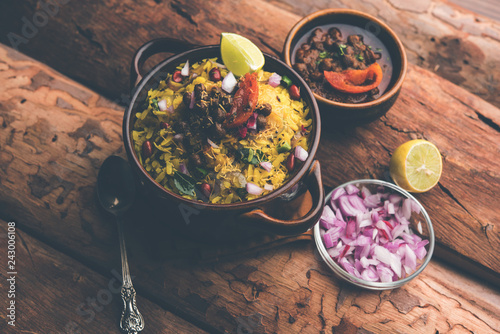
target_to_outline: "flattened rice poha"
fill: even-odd
[[[154,89],[149,90],[144,109],[136,113],[133,131],[134,148],[142,165],[155,181],[170,191],[187,198],[217,204],[225,204],[243,201],[249,201],[269,193],[283,185],[300,163],[306,159],[310,143],[311,118],[310,109],[301,98],[289,93],[287,78],[263,70],[243,76],[231,84],[232,74],[222,65],[217,62],[217,58],[210,58],[190,65],[189,61],[179,65],[176,71],[170,74]]]

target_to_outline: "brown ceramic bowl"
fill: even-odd
[[[252,201],[228,204],[212,204],[187,199],[166,189],[155,181],[146,171],[139,161],[134,149],[131,134],[137,110],[140,110],[149,90],[158,86],[158,82],[174,71],[177,66],[188,59],[192,63],[207,58],[220,57],[219,45],[196,47],[171,39],[158,39],[145,44],[137,51],[132,64],[131,83],[138,83],[134,88],[130,104],[125,113],[123,123],[123,138],[129,161],[139,180],[141,188],[152,207],[158,210],[161,222],[170,226],[175,226],[205,238],[236,238],[248,236],[257,231],[263,231],[281,235],[289,235],[301,233],[311,228],[320,217],[324,204],[324,191],[321,178],[319,161],[313,160],[319,143],[321,128],[319,110],[312,93],[299,75],[282,61],[265,53],[265,63],[264,70],[286,75],[301,88],[301,96],[310,107],[313,121],[313,128],[311,132],[311,143],[308,157],[283,186],[268,194]],[[140,68],[145,59],[158,52],[180,52],[161,62],[143,77],[140,73]]]
[[[375,36],[387,49],[392,61],[392,73],[386,89],[379,97],[372,101],[359,103],[344,103],[332,101],[317,94],[313,93],[319,105],[323,118],[329,121],[339,121],[343,123],[364,123],[372,121],[383,115],[391,108],[398,96],[405,77],[407,66],[407,60],[404,48],[400,40],[388,26],[377,18],[359,11],[347,9],[326,9],[312,13],[296,23],[289,33],[285,41],[283,53],[285,62],[292,67],[295,62],[294,52],[302,43],[304,36],[308,36],[315,28],[327,25],[343,24],[352,26],[360,33],[366,32]]]

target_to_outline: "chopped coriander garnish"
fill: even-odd
[[[339,44],[340,55],[345,55],[344,50],[345,49],[347,48],[347,45],[343,44]]]
[[[280,144],[277,149],[278,151],[278,153],[282,153],[287,152],[291,150],[291,146],[290,143],[285,141]]]
[[[281,82],[280,82],[282,86],[284,86],[286,88],[290,87],[292,84],[292,83],[291,79],[284,75],[285,76],[282,76]]]
[[[158,105],[158,101],[157,98],[153,98],[151,102],[152,106],[154,109],[154,110],[158,111],[160,110]]]
[[[244,162],[255,165],[259,164],[259,163],[264,161],[268,161],[268,159],[266,155],[260,150],[259,149],[255,150],[251,148],[247,148],[243,147],[238,150],[239,158]]]
[[[380,48],[378,48],[374,51],[380,52],[383,50]]]
[[[324,51],[319,54],[319,58],[323,59],[326,58],[331,57],[331,55],[328,51]]]
[[[356,55],[356,57],[359,61],[363,61],[364,59],[364,58],[361,54],[357,54],[359,55]]]

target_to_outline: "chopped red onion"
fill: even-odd
[[[327,233],[323,235],[323,242],[324,240],[325,247],[330,248],[334,247],[332,235],[329,233]]]
[[[184,66],[181,71],[181,75],[185,77],[189,76],[189,71],[190,67],[189,64],[189,60],[187,60]]]
[[[338,188],[334,190],[331,195],[331,201],[335,201],[341,196],[345,194],[346,194],[346,192],[344,188]]]
[[[158,102],[158,108],[161,110],[159,111],[163,111],[167,110],[167,101],[164,99],[163,99]]]
[[[345,192],[346,190],[347,194],[351,195],[353,194],[357,194],[359,191],[358,187],[354,186],[356,185],[350,184],[345,187]]]
[[[370,192],[366,187],[359,188],[352,184],[342,188],[338,188],[332,192],[330,200],[324,208],[319,223],[323,241],[329,255],[345,270],[356,277],[369,281],[378,282],[390,282],[406,277],[416,270],[418,266],[427,254],[426,246],[429,242],[413,232],[409,226],[412,212],[420,213],[420,206],[414,200],[405,198],[401,195],[385,191],[384,187],[379,187],[375,193]],[[422,227],[420,221],[417,225],[418,232],[422,235]]]
[[[237,84],[237,81],[233,73],[231,72],[229,72],[224,78],[221,85],[222,88],[225,92],[230,94],[233,91]]]
[[[247,122],[247,128],[250,129],[256,130],[257,128],[257,118],[258,114],[257,113],[253,113],[249,118]]]
[[[364,185],[361,190],[361,195],[363,199],[367,199],[365,198],[371,195],[371,193],[368,188],[367,189]]]
[[[189,109],[193,109],[195,104],[195,102],[194,89],[192,93],[191,91],[191,95]]]
[[[402,211],[403,215],[407,220],[410,219],[411,215],[411,199],[407,198],[403,200]]]
[[[385,203],[389,203],[387,205],[387,213],[390,214],[395,214],[395,209],[394,204],[389,202],[390,201],[386,201]]]
[[[250,182],[247,182],[246,187],[247,192],[252,195],[260,195],[263,191],[264,190],[255,184]]]
[[[190,175],[190,174],[185,164],[184,163],[180,163],[179,166],[179,171],[184,174],[189,175]]]
[[[226,67],[226,66],[222,64],[215,62],[213,62],[215,66],[216,65],[218,68],[225,69]]]
[[[207,141],[211,147],[215,148],[219,148],[220,147],[207,137]]]
[[[298,160],[303,161],[305,161],[308,157],[308,153],[304,148],[299,145],[295,147],[295,156]]]
[[[270,172],[272,170],[272,166],[273,167],[271,162],[269,161],[262,161],[264,162],[260,162],[260,166],[266,170],[268,172]]]
[[[270,184],[265,184],[264,186],[264,190],[269,191],[270,191],[274,190],[274,186]]]
[[[280,85],[282,77],[276,73],[274,73],[270,76],[269,81],[269,85],[273,86],[271,87],[276,87]]]

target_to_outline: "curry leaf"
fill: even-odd
[[[178,191],[182,194],[186,195],[195,196],[195,186],[196,182],[193,178],[188,175],[178,172],[174,172],[174,183]]]
[[[238,151],[239,157],[243,162],[255,165],[259,164],[259,163],[264,161],[268,161],[268,159],[266,155],[260,150],[254,150],[251,148],[247,148],[243,147],[245,148],[240,148]]]

